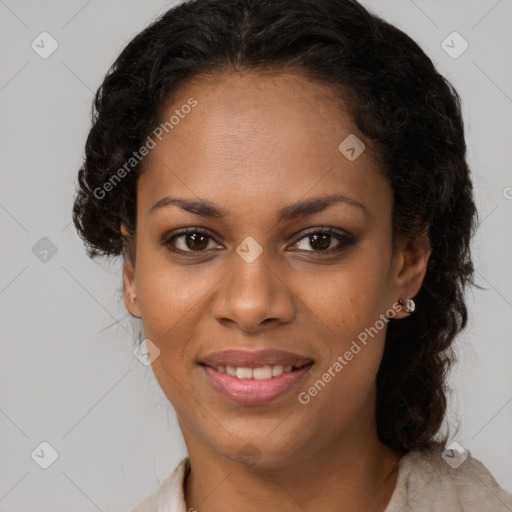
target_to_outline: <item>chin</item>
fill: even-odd
[[[221,447],[217,446],[217,451],[223,456],[248,468],[258,470],[273,469],[281,467],[285,467],[296,463],[305,457],[306,446],[311,447],[312,443],[304,439],[299,439],[297,435],[290,432],[279,435],[269,434],[261,430],[239,438],[234,443],[234,438],[230,437],[226,441],[228,444]]]

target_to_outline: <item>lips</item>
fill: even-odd
[[[274,349],[268,349],[266,350],[253,351],[233,350],[229,350],[213,353],[204,357],[200,363],[213,368],[220,366],[255,368],[265,366],[291,366],[297,369],[314,362],[306,357],[286,351]]]
[[[199,363],[203,367],[204,374],[215,390],[232,402],[245,405],[262,405],[275,400],[291,392],[308,373],[314,363],[311,359],[294,353],[273,349],[256,351],[229,350],[208,355]]]

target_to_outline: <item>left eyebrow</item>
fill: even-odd
[[[310,215],[321,211],[334,204],[343,203],[353,207],[361,209],[368,215],[368,209],[361,203],[344,195],[338,194],[314,198],[298,202],[287,206],[281,209],[278,214],[278,222],[289,221],[299,217]],[[152,206],[149,212],[151,214],[157,210],[173,204],[178,206],[184,210],[197,215],[204,217],[222,218],[228,215],[226,211],[222,208],[215,204],[206,200],[195,200],[180,198],[164,197]]]
[[[361,203],[344,195],[328,195],[330,196],[319,197],[295,203],[295,204],[287,206],[280,210],[278,218],[278,221],[289,221],[296,218],[317,213],[334,204],[343,203],[353,207],[361,209],[368,215],[368,209]]]

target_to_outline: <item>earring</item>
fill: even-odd
[[[399,304],[405,307],[405,311],[408,313],[412,313],[415,309],[415,303],[413,299],[408,298],[404,300],[400,299],[399,300]]]
[[[131,303],[135,302],[135,298],[134,297],[130,297],[130,302],[133,302]]]

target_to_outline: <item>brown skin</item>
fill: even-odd
[[[430,253],[427,236],[411,240],[399,239],[396,252],[392,253],[392,190],[367,151],[351,163],[337,148],[350,133],[357,133],[350,116],[335,105],[332,90],[293,73],[271,76],[246,73],[199,78],[182,89],[165,113],[166,120],[193,96],[199,104],[149,153],[147,167],[138,184],[135,268],[129,257],[124,265],[125,305],[132,315],[142,318],[145,335],[162,351],[152,365],[157,380],[176,411],[193,468],[186,482],[186,504],[202,512],[233,510],[258,511],[384,511],[396,484],[398,455],[378,441],[375,422],[376,378],[383,351],[387,329],[383,328],[306,406],[298,402],[298,393],[309,389],[361,333],[402,298],[414,297],[420,290]],[[304,355],[315,363],[298,387],[274,401],[260,406],[237,405],[220,395],[208,381],[198,361],[207,354],[233,348],[252,350],[278,348]],[[168,232],[190,226],[201,226],[212,235],[205,242],[210,255],[187,258],[173,253],[160,241]],[[309,216],[277,223],[277,211],[300,200],[341,193],[365,205],[367,211],[340,202]],[[357,243],[327,256],[303,231],[323,226],[345,230],[356,237]],[[165,196],[207,199],[227,211],[225,218],[201,217],[172,204],[149,214],[150,207]],[[236,253],[237,246],[250,235],[264,248],[262,254],[250,265]],[[200,252],[201,242],[188,242],[184,236],[173,243],[189,253]],[[257,449],[257,461],[247,465],[242,461],[248,441]],[[393,322],[408,315],[402,308]],[[340,245],[332,236],[329,248]]]

